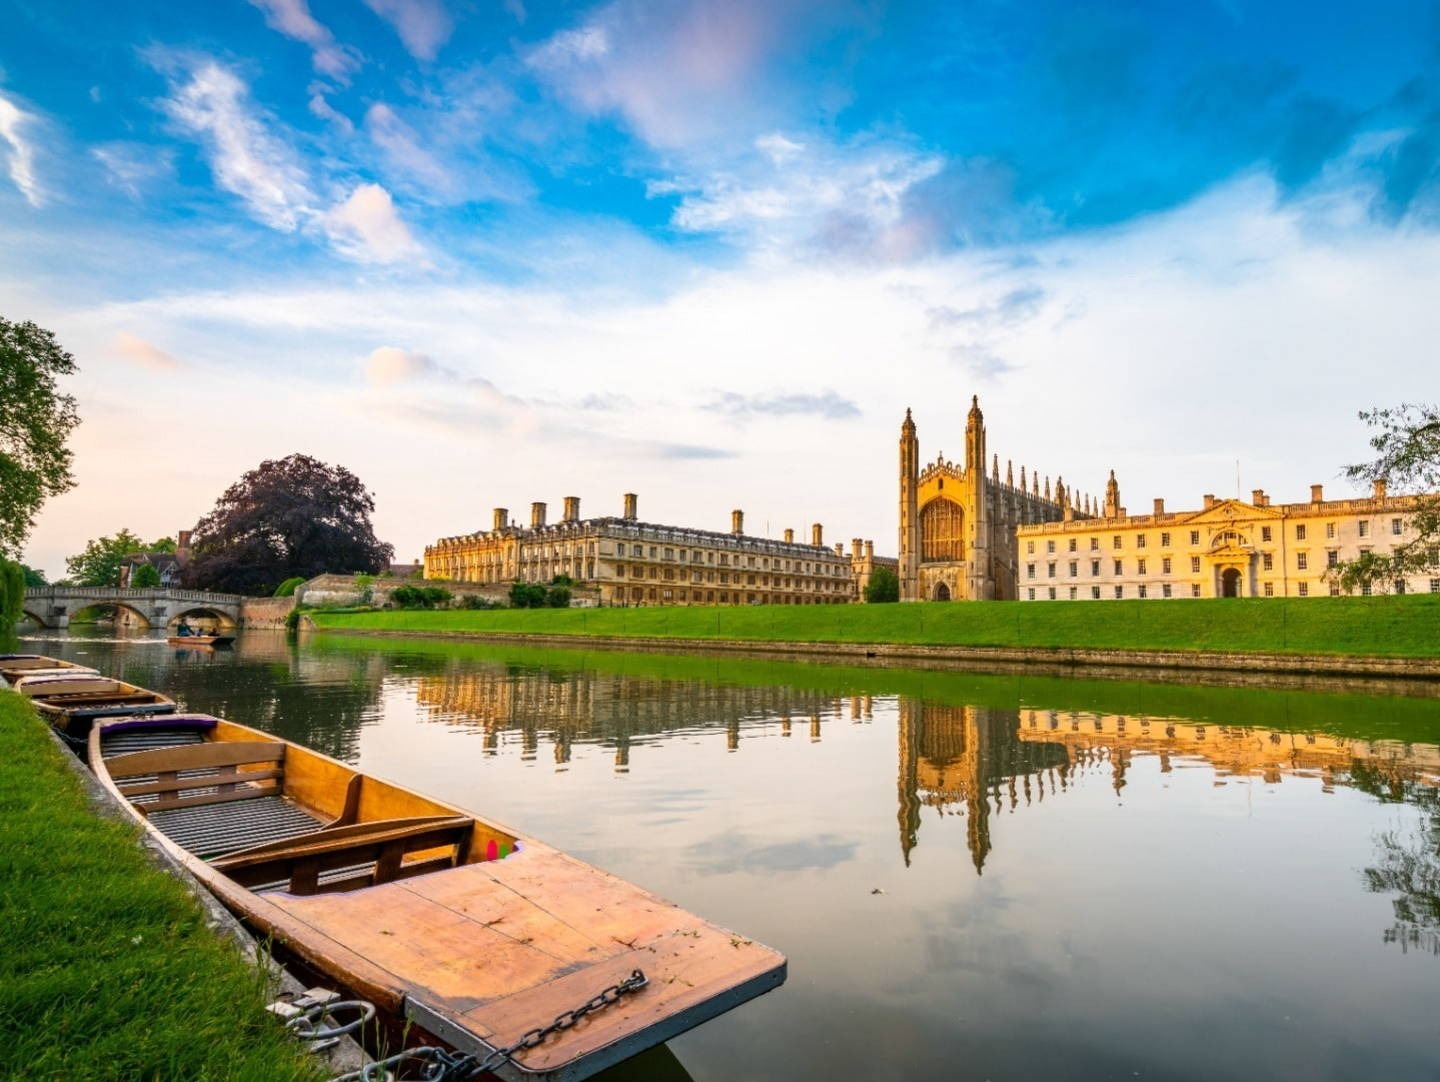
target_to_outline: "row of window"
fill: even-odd
[[[1262,571],[1271,571],[1275,569],[1274,553],[1266,552],[1260,554]],[[1308,551],[1295,552],[1296,570],[1308,570]],[[1339,565],[1339,550],[1331,549],[1326,551],[1326,565],[1329,569]],[[1141,557],[1136,560],[1136,575],[1148,574],[1149,558]],[[1161,557],[1161,574],[1172,574],[1172,557]],[[1201,557],[1193,555],[1190,559],[1190,573],[1199,573],[1201,569]],[[1101,559],[1091,559],[1090,564],[1091,577],[1101,575]],[[1118,576],[1124,573],[1124,559],[1117,558],[1113,560],[1113,574]],[[1079,573],[1079,561],[1073,560],[1068,563],[1068,577],[1077,577]],[[1047,578],[1057,577],[1057,562],[1047,562]],[[1027,563],[1027,578],[1034,579],[1036,575],[1036,563]],[[1361,549],[1361,554],[1369,553],[1369,549]]]
[[[730,554],[723,552],[718,554],[713,551],[678,549],[648,545],[648,558],[691,563],[705,563],[724,567],[731,566]],[[775,558],[772,569],[838,577],[848,571],[847,565]],[[616,555],[634,558],[647,558],[647,546],[637,543],[630,543],[628,554],[626,542],[618,542]],[[744,567],[772,570],[771,557],[743,556]],[[741,567],[742,556],[737,553],[734,557],[734,567]]]
[[[1139,584],[1135,589],[1134,598],[1145,599],[1151,596],[1146,584]],[[1177,596],[1170,583],[1162,584],[1160,597],[1169,598]],[[1429,593],[1440,594],[1440,578],[1431,578],[1428,582]],[[1396,580],[1393,585],[1395,594],[1405,594],[1408,588],[1405,580]],[[1126,586],[1116,584],[1113,588],[1113,597],[1120,600],[1126,597]],[[1262,587],[1263,597],[1275,597],[1274,583],[1266,582]],[[1308,597],[1309,584],[1302,582],[1297,584],[1297,597]],[[1090,587],[1090,599],[1097,600],[1102,599],[1102,588],[1097,585]],[[1202,597],[1200,584],[1193,582],[1190,586],[1190,596],[1196,598]],[[1068,600],[1079,600],[1079,587],[1071,585],[1068,589]],[[1046,587],[1049,601],[1058,599],[1057,587]],[[1027,592],[1028,600],[1037,600],[1037,587],[1028,587]],[[1339,596],[1341,591],[1337,585],[1332,584],[1329,588],[1330,596]],[[1367,583],[1360,591],[1364,596],[1372,595],[1372,587]]]
[[[1397,517],[1390,519],[1391,534],[1395,536],[1403,535],[1405,520]],[[1358,536],[1363,538],[1371,535],[1369,519],[1357,521]],[[1308,539],[1307,523],[1300,523],[1295,525],[1295,540],[1300,541]],[[1261,542],[1274,541],[1273,526],[1260,526]],[[1159,548],[1171,547],[1171,532],[1164,531],[1159,533]],[[1136,548],[1147,548],[1147,533],[1133,534]],[[1326,539],[1334,539],[1337,534],[1337,523],[1329,522],[1325,524]],[[1116,533],[1112,538],[1112,549],[1123,549],[1125,535]],[[1201,531],[1193,530],[1189,532],[1189,544],[1194,547],[1200,544]],[[1089,536],[1089,551],[1100,551],[1101,545],[1099,536]],[[1057,540],[1051,539],[1046,541],[1046,554],[1056,554]],[[1078,552],[1078,538],[1068,538],[1068,552]],[[1027,556],[1036,553],[1036,541],[1027,541]]]
[[[694,569],[690,573],[690,581],[694,583],[710,582],[726,585],[732,582],[737,585],[753,585],[789,589],[809,589],[833,592],[842,588],[842,584],[835,582],[808,583],[804,580],[790,576],[750,573]],[[635,579],[647,579],[669,581],[684,581],[684,571],[671,567],[647,567],[643,565],[617,564],[615,570],[616,578],[622,578],[629,577]]]
[[[828,599],[738,591],[712,590],[661,589],[654,587],[627,587],[621,586],[616,588],[612,601],[619,603],[640,604],[717,604],[721,605],[762,604],[788,604],[793,605],[838,603],[838,599]]]

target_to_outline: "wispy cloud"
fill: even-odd
[[[127,142],[112,142],[93,147],[90,154],[104,167],[109,181],[135,199],[139,199],[148,185],[173,173],[174,152],[170,148],[146,144]]]
[[[430,61],[436,58],[441,47],[449,40],[454,28],[453,21],[442,0],[364,0],[367,7],[394,27],[409,53],[418,60]]]
[[[855,418],[862,415],[857,403],[828,390],[818,394],[793,393],[770,395],[744,395],[733,392],[723,392],[701,408],[708,411],[721,414],[735,420],[747,420],[755,417],[798,416],[809,415],[831,420]]]
[[[440,366],[428,355],[391,346],[375,348],[364,360],[366,382],[381,386],[405,383],[433,376],[444,376],[449,378],[451,374]]]
[[[148,341],[128,332],[118,332],[115,337],[113,347],[115,353],[134,364],[153,372],[164,373],[178,372],[186,366],[177,358]]]
[[[0,94],[0,140],[8,149],[5,155],[7,172],[11,180],[31,206],[38,208],[44,204],[45,198],[35,172],[35,152],[29,134],[35,123],[35,117],[17,106],[6,95]]]
[[[426,149],[417,133],[387,104],[380,102],[371,106],[365,115],[365,128],[372,141],[381,152],[390,171],[419,184],[425,190],[448,198],[454,194],[457,186],[455,177],[430,150]]]
[[[324,227],[337,251],[348,258],[363,263],[392,264],[408,262],[424,265],[423,250],[397,212],[389,192],[378,184],[360,184],[346,200],[323,215]]]
[[[315,70],[338,81],[344,81],[361,66],[361,55],[352,48],[338,43],[329,29],[315,19],[309,9],[307,0],[249,0],[252,4],[263,12],[267,25],[288,37],[311,46],[313,63]]]

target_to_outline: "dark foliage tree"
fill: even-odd
[[[23,615],[22,609],[25,590],[24,574],[20,564],[0,558],[0,643],[9,637],[15,625]]]
[[[161,577],[155,566],[149,563],[136,565],[131,574],[129,585],[133,588],[152,588],[161,586]]]
[[[67,573],[73,584],[83,586],[119,586],[121,566],[126,556],[142,551],[143,543],[140,537],[127,529],[123,529],[115,535],[90,540],[81,554],[66,559]]]
[[[887,566],[874,567],[864,592],[866,603],[886,603],[899,601],[899,582],[897,574]]]
[[[377,573],[389,565],[394,548],[377,540],[370,519],[374,506],[373,498],[357,477],[341,466],[330,466],[306,455],[294,454],[279,460],[268,460],[247,473],[221,495],[213,510],[196,525],[191,544],[191,561],[181,574],[186,586],[252,595],[269,595],[286,579],[299,576],[307,580],[323,573]]]
[[[1330,574],[1347,594],[1363,587],[1392,583],[1415,575],[1434,574],[1440,569],[1440,407],[1408,404],[1392,408],[1363,411],[1358,416],[1374,430],[1369,443],[1377,453],[1375,461],[1348,466],[1344,472],[1349,479],[1368,482],[1385,481],[1390,495],[1411,495],[1415,503],[1407,518],[1416,535],[1387,553],[1367,552],[1354,560],[1341,562]]]
[[[74,397],[58,393],[56,378],[76,372],[73,357],[61,348],[52,333],[30,322],[14,323],[0,317],[0,553],[17,554],[46,498],[69,490],[74,484],[70,469],[73,455],[65,445],[71,431],[79,422]]]
[[[47,585],[46,579],[42,570],[32,568],[22,563],[20,566],[24,581],[25,587],[42,587]]]

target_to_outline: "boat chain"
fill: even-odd
[[[553,1034],[570,1029],[586,1016],[603,1010],[617,1003],[623,996],[640,990],[648,984],[648,979],[641,970],[635,969],[629,977],[604,989],[576,1008],[561,1013],[547,1025],[529,1030],[510,1046],[493,1050],[481,1060],[470,1054],[453,1052],[435,1046],[423,1046],[409,1049],[383,1060],[367,1065],[359,1071],[338,1076],[331,1082],[388,1082],[401,1077],[397,1072],[403,1068],[419,1069],[420,1073],[410,1076],[418,1082],[465,1082],[514,1059],[517,1054],[537,1046]]]

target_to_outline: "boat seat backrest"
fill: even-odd
[[[466,862],[475,821],[465,816],[441,815],[367,822],[330,828],[233,853],[213,861],[211,866],[247,888],[281,883],[291,894],[302,895],[350,890],[457,866]],[[352,873],[338,876],[330,874],[339,871]],[[405,860],[415,854],[419,859]]]
[[[276,741],[208,741],[200,743],[133,752],[106,760],[105,767],[121,794],[147,814],[166,809],[223,803],[263,796],[278,796],[282,793],[286,744]]]

